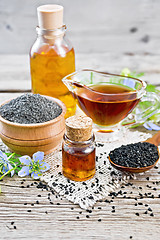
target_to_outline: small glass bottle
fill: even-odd
[[[62,165],[63,175],[68,178],[75,181],[84,181],[89,179],[93,177],[96,169],[95,164],[96,151],[95,150],[95,138],[93,133],[92,135],[92,120],[89,118],[85,116],[75,116],[68,118],[66,121],[66,133],[64,136],[64,140],[62,146]]]
[[[70,42],[66,38],[65,31],[66,33],[66,27],[63,23],[63,7],[59,5],[43,5],[37,8],[38,16],[39,27],[36,28],[38,36],[30,51],[30,63],[32,86],[32,92],[50,96],[60,99],[66,105],[67,109],[66,118],[73,115],[76,110],[76,103],[72,95],[62,81],[63,77],[75,71],[75,57],[74,50]]]

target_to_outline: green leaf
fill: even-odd
[[[18,174],[18,173],[22,168],[23,167],[18,167],[15,169],[15,173]]]
[[[139,102],[139,105],[142,110],[144,110],[150,107],[151,105],[152,107],[152,103],[148,101],[143,101],[145,102]]]
[[[158,114],[155,114],[149,118],[149,119],[155,123],[159,122],[160,120],[160,113],[156,113]]]
[[[136,78],[138,78],[144,75],[144,73],[143,72],[139,73],[136,73],[136,71],[131,72],[130,70],[131,69],[125,68],[121,71],[120,75],[125,76]]]
[[[136,73],[135,71],[133,72],[129,71],[131,70],[127,68],[125,68],[121,71],[121,75],[130,77],[139,78],[145,74],[143,73]],[[136,106],[142,110],[142,111],[147,109],[148,108],[152,106],[152,103],[148,101],[143,101],[145,102],[139,102],[138,106]],[[157,87],[151,84],[148,84],[146,88],[146,92],[153,92],[157,94],[158,95],[160,95],[160,91],[156,88]],[[149,121],[153,121],[151,122],[156,123],[160,121],[160,109],[159,112],[155,114],[151,117],[146,120],[146,122]],[[132,128],[145,124],[144,123],[136,124],[136,123],[130,126]],[[128,119],[123,121],[124,124],[129,124],[130,121]],[[135,109],[134,109],[133,113],[137,110]],[[150,113],[150,110],[149,111]]]
[[[148,84],[146,88],[147,93],[148,92],[151,92],[160,93],[160,91],[157,89],[155,85],[149,84]]]
[[[155,92],[156,91],[156,87],[153,85],[149,84],[148,86],[147,84],[146,91],[149,92]]]

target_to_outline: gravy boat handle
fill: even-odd
[[[146,120],[155,114],[159,112],[160,112],[160,99],[158,95],[152,92],[151,92],[149,93],[148,93],[141,98],[140,102],[145,102],[143,101],[151,102],[151,106],[147,107],[146,109],[142,109],[140,106],[140,103],[139,103],[134,111],[130,114],[128,116],[123,122],[122,120],[122,125],[126,125],[134,127],[139,126],[137,125],[145,123]]]

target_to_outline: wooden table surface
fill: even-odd
[[[160,174],[160,169],[153,169],[137,180],[131,180],[132,186],[125,186],[123,191],[127,192],[126,197],[120,196],[114,198],[112,203],[107,203],[103,201],[97,203],[91,213],[81,210],[80,207],[69,202],[64,198],[57,197],[51,194],[52,206],[48,199],[48,191],[39,189],[36,184],[30,185],[35,182],[28,177],[24,179],[16,177],[10,178],[6,177],[1,183],[2,192],[0,195],[0,239],[28,239],[61,239],[71,239],[75,240],[80,239],[94,239],[98,240],[105,239],[114,239],[118,240],[133,239],[145,240],[150,239],[159,239],[160,229]],[[156,84],[160,88],[160,63],[159,56],[147,54],[117,56],[105,54],[81,54],[77,56],[77,64],[78,68],[93,68],[99,70],[103,70],[116,73],[120,72],[123,67],[128,67],[139,72],[145,72],[144,78],[147,82]],[[4,100],[30,90],[29,60],[27,55],[0,55],[0,103]],[[147,210],[150,206],[154,216],[149,216],[152,212]],[[139,199],[140,197],[139,193],[143,195],[143,199]],[[143,193],[149,193],[146,197]],[[115,212],[112,211],[114,207],[115,205]],[[38,199],[39,204],[35,203]],[[146,209],[148,213],[144,214]],[[142,127],[140,130],[145,131]],[[145,179],[149,176],[149,180]],[[139,212],[139,216],[135,215]],[[85,215],[89,215],[88,219]],[[10,222],[14,222],[13,226]],[[106,199],[111,199],[111,196]]]

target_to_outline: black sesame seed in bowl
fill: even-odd
[[[31,155],[37,151],[43,151],[47,154],[53,151],[58,145],[62,140],[65,128],[65,121],[64,117],[66,112],[66,108],[64,104],[58,99],[46,96],[42,96],[38,94],[24,94],[17,98],[6,101],[0,105],[0,136],[3,142],[13,151],[19,154],[24,155]]]
[[[29,94],[24,94],[17,98],[13,99],[0,107],[0,116],[7,120],[15,123],[26,124],[30,124],[41,123],[49,121],[54,119],[59,116],[62,112],[62,108],[58,104],[58,103],[51,100],[50,99],[39,94],[35,94],[27,93]]]

